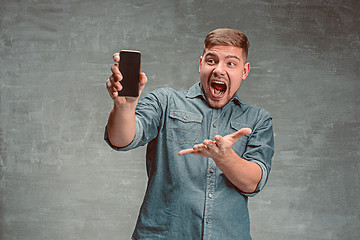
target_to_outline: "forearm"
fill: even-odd
[[[108,135],[109,140],[113,146],[120,147],[124,147],[130,144],[134,138],[136,129],[135,110],[136,105],[130,105],[119,107],[117,107],[115,103],[109,115],[107,127]]]
[[[242,158],[238,155],[232,150],[221,159],[214,159],[215,162],[221,171],[222,171],[232,184],[233,184],[244,193],[252,193],[256,191],[257,186],[261,179],[262,175],[262,171],[261,167],[257,164],[253,162],[248,161]]]

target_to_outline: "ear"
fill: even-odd
[[[250,69],[250,63],[248,62],[246,62],[244,66],[242,77],[242,80],[245,80],[247,77],[249,73]]]
[[[199,72],[200,72],[203,58],[204,57],[200,56],[199,67]]]

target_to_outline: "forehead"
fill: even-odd
[[[212,46],[214,47],[206,48],[204,49],[204,53],[203,55],[204,57],[209,56],[214,56],[226,58],[230,58],[232,57],[237,58],[242,61],[244,61],[244,54],[243,49],[238,47],[232,46]]]

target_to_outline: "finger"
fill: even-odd
[[[110,93],[114,90],[113,86],[111,82],[110,78],[106,81],[106,85],[107,89],[109,92]]]
[[[114,76],[115,75],[111,75],[109,78],[110,82],[112,85],[113,86],[115,86],[116,80]]]
[[[113,75],[115,79],[115,81],[121,81],[122,79],[122,75],[117,65],[115,64],[114,63],[111,67],[111,70]]]
[[[215,139],[215,143],[221,150],[223,147],[223,137],[219,135],[217,135],[213,138]]]
[[[205,145],[201,144],[196,144],[198,145],[194,145],[192,149],[188,149],[182,150],[177,154],[180,156],[186,154],[197,154],[202,152],[206,147]]]
[[[110,77],[106,82],[106,86],[109,93],[111,97],[117,97],[118,95],[118,91],[111,82]]]
[[[115,85],[112,79],[112,76],[110,76],[108,80],[106,82],[107,89],[112,92],[112,91],[116,90]]]
[[[185,150],[181,150],[178,154],[180,156],[187,154],[195,154],[193,153],[197,152],[192,149],[183,149]]]
[[[211,140],[204,140],[203,143],[207,148],[210,148],[214,146],[214,142]]]
[[[202,144],[196,144],[198,145],[194,145],[193,148],[194,151],[201,151],[207,148],[206,145]]]
[[[115,62],[119,62],[120,60],[120,53],[118,52],[113,54],[113,59]]]
[[[120,91],[122,89],[122,85],[117,81],[116,80],[114,76],[112,74],[109,78],[111,85],[110,87],[114,88],[115,90]]]

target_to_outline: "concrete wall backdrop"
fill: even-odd
[[[218,27],[236,28],[246,33],[251,43],[249,60],[252,66],[249,78],[242,85],[240,96],[245,102],[266,108],[273,114],[276,138],[276,153],[273,160],[273,167],[267,187],[250,202],[253,238],[270,240],[339,239],[360,239],[359,171],[360,167],[360,81],[359,77],[360,45],[360,2],[356,0],[261,0],[227,1],[214,0],[142,1],[23,0],[11,1],[0,0],[0,152],[0,239],[8,240],[91,239],[130,239],[146,184],[144,148],[125,153],[114,152],[103,142],[103,131],[112,102],[105,88],[105,80],[109,77],[113,53],[122,49],[137,49],[143,52],[142,70],[146,72],[149,79],[145,92],[161,87],[168,86],[178,89],[186,89],[199,79],[197,70],[203,39],[208,32]]]

